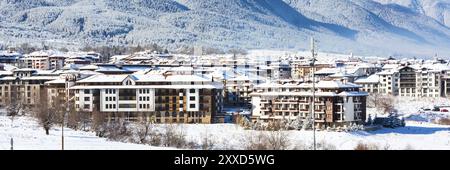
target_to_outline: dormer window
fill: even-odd
[[[132,85],[132,82],[129,80],[127,80],[125,84],[128,85]]]

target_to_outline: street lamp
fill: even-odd
[[[315,83],[315,63],[316,59],[315,46],[314,38],[311,38],[311,44],[312,62],[311,61],[312,69],[312,112],[311,117],[312,117],[313,135],[313,147],[315,151],[316,149],[316,137],[315,120]]]
[[[61,133],[61,143],[62,141],[61,149],[64,150],[64,133],[65,119],[66,115],[68,115],[70,111],[70,99],[71,101],[70,94],[70,89],[69,91],[70,84],[69,86],[70,81],[74,79],[74,78],[70,77],[73,75],[68,74],[67,76],[66,74],[65,81],[66,99],[66,110],[67,111],[63,112],[62,120]]]

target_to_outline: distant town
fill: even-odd
[[[0,107],[6,107],[19,105],[29,107],[42,106],[44,102],[48,107],[59,105],[68,110],[87,113],[100,113],[110,118],[120,116],[132,121],[144,115],[156,123],[237,123],[237,120],[270,122],[276,120],[307,120],[314,111],[314,120],[317,127],[328,126],[339,126],[355,124],[361,125],[368,122],[366,111],[368,96],[373,94],[380,95],[405,96],[413,98],[424,97],[448,97],[450,93],[450,66],[448,61],[436,58],[430,60],[414,59],[399,59],[388,57],[375,60],[351,56],[329,60],[313,59],[312,55],[286,55],[259,57],[251,57],[244,54],[212,55],[203,55],[197,51],[195,55],[174,54],[145,50],[125,55],[111,56],[107,62],[99,52],[64,52],[53,50],[44,50],[23,54],[10,49],[0,53]]]

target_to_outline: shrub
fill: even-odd
[[[360,142],[361,143],[358,143],[354,150],[379,150],[379,147],[377,145],[373,144],[369,144]]]
[[[269,131],[267,132],[259,132],[258,135],[254,136],[252,135],[247,138],[247,140],[244,140],[245,144],[245,149],[248,150],[284,150],[288,149],[290,145],[290,141],[286,132],[282,131]]]
[[[448,118],[441,118],[443,119],[439,119],[437,122],[438,124],[445,125],[450,125],[450,119]]]
[[[165,127],[165,131],[163,135],[164,146],[169,147],[184,148],[187,144],[186,136],[185,136],[184,132],[178,129],[172,125],[166,125]]]

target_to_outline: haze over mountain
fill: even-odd
[[[433,56],[437,54],[442,57],[450,56],[450,0],[429,0],[425,1],[413,0],[150,0],[2,0],[0,4],[0,44],[12,45],[26,42],[39,44],[43,42],[50,45],[66,45],[76,47],[82,47],[86,45],[131,45],[156,43],[172,48],[199,45],[223,49],[235,48],[250,49],[309,49],[309,37],[315,37],[319,41],[318,49],[323,51],[369,55]]]

